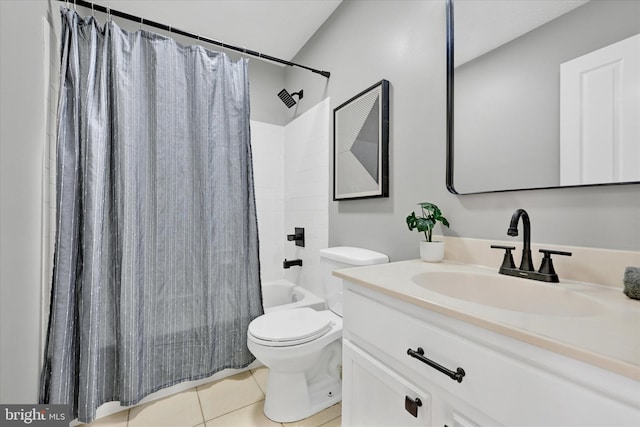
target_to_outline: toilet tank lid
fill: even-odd
[[[374,251],[362,248],[344,246],[321,249],[319,252],[321,258],[329,259],[351,265],[358,266],[386,263],[390,260],[387,255]]]

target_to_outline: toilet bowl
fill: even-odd
[[[267,313],[253,320],[249,325],[247,345],[252,354],[269,369],[264,408],[265,415],[272,420],[278,422],[291,422],[306,418],[341,401],[342,315],[342,281],[330,273],[337,268],[388,262],[388,256],[364,249],[348,247],[337,247],[320,250],[323,289],[330,309],[318,311],[308,307],[290,309]]]
[[[341,401],[341,381],[340,377],[341,353],[342,319],[329,310],[315,311],[310,308],[297,308],[266,314],[256,319],[249,325],[248,347],[258,360],[270,369],[267,384],[264,412],[267,417],[278,422],[288,422],[300,420]]]

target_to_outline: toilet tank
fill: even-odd
[[[319,250],[320,260],[321,279],[326,301],[330,310],[342,317],[343,309],[343,287],[342,280],[331,273],[337,269],[351,267],[372,265],[376,264],[387,263],[389,260],[387,255],[367,249],[344,246],[323,249]]]

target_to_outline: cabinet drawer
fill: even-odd
[[[633,425],[638,423],[638,409],[605,397],[597,393],[510,355],[501,349],[485,346],[382,303],[354,284],[345,288],[344,323],[344,338],[353,342],[406,378],[410,378],[416,385],[461,399],[501,424],[525,426],[556,425],[595,426],[610,425],[614,413],[617,425]],[[419,360],[408,355],[407,350],[420,348],[424,349],[424,356],[452,371],[460,367],[466,372],[460,384]]]

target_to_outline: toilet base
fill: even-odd
[[[270,419],[276,422],[294,422],[311,416],[341,401],[342,395],[341,379],[329,375],[324,375],[314,378],[313,383],[307,384],[305,373],[284,373],[270,371],[267,386],[264,408],[265,415]]]
[[[270,419],[277,422],[294,422],[311,416],[341,401],[342,396],[341,365],[341,359],[342,351],[341,340],[336,340],[324,348],[321,354],[311,368],[305,371],[295,372],[285,371],[286,365],[282,370],[270,368],[265,399],[264,410],[265,415]]]

